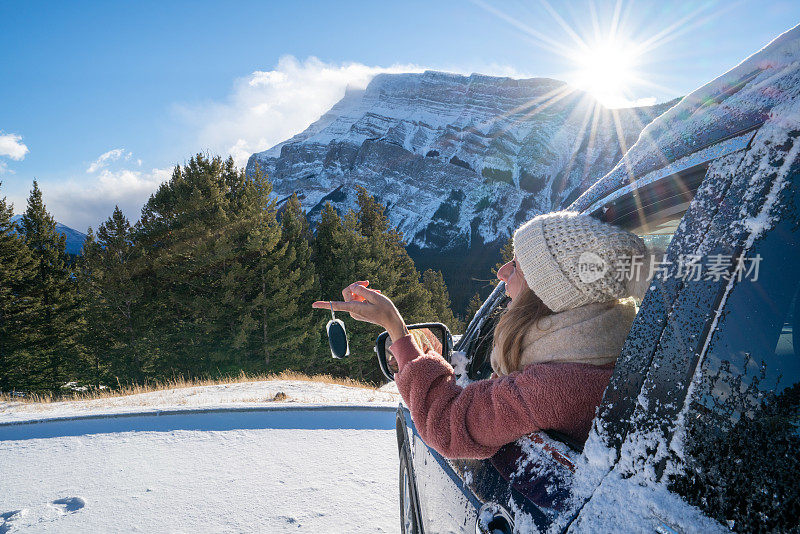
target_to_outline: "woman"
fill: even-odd
[[[584,443],[594,416],[636,312],[634,302],[620,298],[643,294],[645,275],[649,270],[644,242],[631,233],[574,212],[556,212],[535,217],[516,230],[513,239],[515,257],[497,272],[513,302],[496,327],[491,363],[496,376],[464,387],[457,386],[452,367],[435,351],[418,347],[391,299],[367,287],[369,282],[356,282],[343,290],[344,302],[332,302],[334,310],[349,312],[353,318],[383,326],[393,340],[390,349],[400,364],[394,379],[424,442],[449,458],[488,458],[503,445],[531,432],[553,429]],[[329,309],[331,302],[314,302],[313,307]]]

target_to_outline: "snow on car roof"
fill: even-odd
[[[571,210],[582,211],[600,199],[652,171],[663,167],[694,152],[758,127],[766,120],[775,106],[796,97],[800,84],[800,24],[778,37],[761,50],[746,59],[729,71],[691,93],[644,128],[637,141],[611,171],[592,186],[570,205]]]

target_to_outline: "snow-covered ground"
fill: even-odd
[[[400,398],[395,385],[391,383],[378,390],[317,382],[294,380],[272,380],[270,381],[247,382],[162,390],[148,393],[83,401],[73,401],[44,403],[0,402],[0,423],[86,415],[133,413],[149,411],[228,407],[232,405],[240,407],[257,407],[283,405],[350,405],[397,406]],[[273,401],[277,393],[285,393],[286,401]]]
[[[0,533],[26,532],[397,532],[399,521],[397,489],[398,466],[393,414],[399,399],[396,393],[302,381],[272,381],[177,389],[117,398],[42,404],[5,403],[0,406]],[[287,401],[271,401],[279,391],[287,394]]]

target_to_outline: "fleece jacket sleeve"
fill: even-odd
[[[556,429],[583,441],[587,437],[595,411],[612,372],[612,367],[565,363],[530,365],[522,371],[498,378],[475,382],[464,388],[457,385],[452,367],[437,353],[431,350],[422,351],[408,334],[392,344],[390,350],[398,360],[399,370],[395,377],[398,388],[410,411],[418,431],[426,443],[448,458],[489,458],[502,446],[532,432],[545,429]]]

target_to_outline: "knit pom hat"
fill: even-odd
[[[609,224],[604,223],[590,216],[568,211],[560,211],[537,216],[522,225],[515,231],[513,239],[514,250],[523,275],[531,290],[555,313],[594,302],[604,302],[635,295],[634,287],[641,278],[647,276],[649,267],[645,243],[638,236]]]

